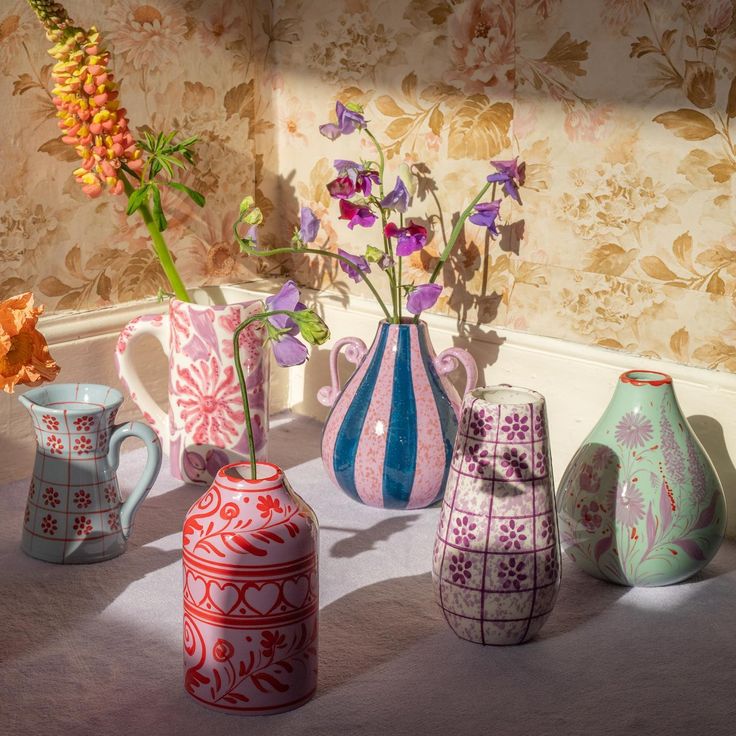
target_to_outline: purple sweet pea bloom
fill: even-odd
[[[272,347],[275,359],[283,368],[303,363],[307,358],[308,353],[307,349],[294,335],[299,334],[299,329],[295,322],[287,314],[272,315],[268,319],[272,326],[280,330],[289,330],[272,343]],[[293,311],[300,311],[306,309],[305,305],[299,301],[300,296],[298,287],[293,280],[288,280],[276,294],[266,298],[266,311],[276,311],[280,310]]]
[[[414,287],[408,295],[406,307],[410,313],[417,315],[423,311],[432,307],[437,301],[443,289],[441,285],[434,283],[429,283]]]
[[[364,227],[371,227],[377,218],[367,205],[357,205],[345,199],[340,199],[340,215],[339,219],[348,220],[348,226],[351,230],[357,225]]]
[[[487,227],[489,232],[494,236],[500,235],[496,225],[496,221],[498,217],[501,203],[500,199],[485,203],[480,203],[475,205],[475,212],[469,217],[469,221],[477,225]]]
[[[407,256],[414,252],[422,249],[427,243],[427,229],[409,220],[408,226],[404,228],[398,228],[395,223],[389,222],[384,229],[384,234],[389,238],[397,238],[396,256]]]
[[[410,198],[410,194],[401,178],[397,177],[394,189],[389,192],[380,203],[381,207],[402,213],[406,212],[409,205]]]
[[[328,189],[333,197],[340,196],[332,193],[331,186],[345,178],[349,179],[353,186],[353,192],[347,196],[352,196],[352,193],[360,192],[367,196],[371,195],[373,184],[380,184],[380,178],[378,172],[365,167],[358,163],[350,160],[335,160],[334,165],[338,174],[338,178],[327,185]],[[347,188],[344,183],[343,188]]]
[[[352,263],[354,267],[350,266],[343,261],[339,261],[340,268],[353,280],[357,283],[362,279],[360,272],[366,273],[370,273],[370,267],[365,257],[352,255],[342,249],[338,248],[338,254]]]
[[[310,208],[305,206],[301,208],[300,217],[300,226],[299,237],[303,243],[311,243],[316,239],[320,226],[320,222],[314,213]]]
[[[348,199],[356,193],[356,188],[355,183],[349,176],[341,176],[329,182],[326,186],[331,197],[338,199]]]
[[[487,181],[492,182],[501,183],[505,194],[521,204],[521,199],[517,188],[525,183],[525,162],[518,164],[518,156],[515,159],[506,161],[490,161],[491,165],[497,170],[497,173],[487,176]]]
[[[321,134],[331,140],[335,140],[342,135],[349,135],[357,129],[362,129],[366,124],[363,115],[355,111],[349,109],[338,100],[336,106],[337,124],[330,123],[319,126],[319,130]]]

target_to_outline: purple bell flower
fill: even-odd
[[[413,314],[417,315],[435,305],[443,289],[441,285],[434,283],[429,283],[414,287],[409,293],[406,306],[408,311]]]
[[[525,162],[518,163],[518,156],[514,159],[505,161],[490,161],[491,165],[497,170],[497,173],[487,176],[487,181],[494,182],[502,184],[504,193],[516,201],[521,205],[521,198],[517,189],[525,183]]]
[[[501,200],[495,200],[487,203],[480,203],[475,205],[475,212],[468,218],[470,222],[477,225],[486,227],[493,236],[500,236],[496,223],[499,213]]]
[[[304,243],[311,243],[316,239],[320,226],[320,222],[314,213],[310,208],[305,206],[301,208],[300,215],[300,227],[299,234],[300,240]]]
[[[363,279],[359,273],[370,273],[370,266],[364,256],[355,256],[342,249],[338,248],[338,254],[354,265],[352,267],[343,261],[339,261],[340,268],[356,283]]]
[[[394,210],[400,213],[405,213],[408,208],[410,200],[410,194],[401,178],[397,177],[395,187],[380,202],[381,207],[387,209]]]
[[[331,140],[335,140],[342,135],[346,135],[350,134],[356,130],[364,128],[366,124],[364,117],[361,113],[349,109],[338,100],[336,106],[337,124],[329,123],[319,126],[320,133]]]
[[[287,367],[301,364],[305,362],[308,356],[307,347],[294,336],[300,333],[297,324],[285,313],[268,317],[269,323],[279,330],[289,330],[273,340],[272,349],[277,363],[283,367]],[[288,280],[276,294],[265,299],[267,311],[300,311],[306,309],[305,305],[299,301],[300,296],[298,287],[293,280]]]

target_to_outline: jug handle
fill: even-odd
[[[168,357],[170,352],[169,339],[169,317],[166,313],[162,315],[143,315],[132,320],[121,332],[117,343],[115,355],[118,376],[127,389],[133,401],[143,414],[145,419],[155,430],[164,443],[169,441],[169,425],[167,413],[161,409],[144,385],[132,362],[130,348],[137,337],[146,334],[154,336],[160,343],[164,352]]]
[[[118,469],[120,458],[120,444],[129,437],[137,437],[145,443],[147,451],[147,459],[145,468],[137,484],[123,503],[120,510],[120,519],[123,538],[128,539],[137,509],[148,494],[158,475],[162,461],[162,450],[157,434],[148,425],[138,421],[118,425],[113,428],[107,458],[108,463],[114,472]]]
[[[457,368],[460,362],[463,366],[466,373],[466,381],[465,394],[475,388],[477,384],[478,371],[476,362],[472,355],[467,351],[461,348],[452,347],[444,350],[436,356],[433,362],[435,368],[440,375],[448,374]]]
[[[330,354],[330,363],[331,385],[321,387],[317,393],[317,399],[323,405],[329,407],[333,406],[340,393],[340,385],[338,367],[337,362],[341,349],[346,346],[345,355],[346,359],[355,365],[359,365],[367,353],[367,348],[364,342],[360,338],[346,337],[337,341],[333,347]]]

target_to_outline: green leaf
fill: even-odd
[[[153,196],[153,204],[152,211],[159,231],[163,233],[167,228],[168,224],[162,209],[160,191],[157,185],[152,184],[150,185]]]
[[[134,190],[129,197],[128,206],[126,210],[126,215],[131,215],[134,213],[143,205],[148,201],[149,193],[149,184],[147,184]]]
[[[168,182],[169,186],[186,194],[200,207],[204,207],[206,200],[202,194],[178,182]]]

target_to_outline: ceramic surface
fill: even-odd
[[[430,342],[426,323],[390,324],[384,321],[380,325],[370,350],[360,339],[347,338],[338,342],[331,352],[332,385],[321,389],[318,396],[322,404],[333,406],[323,429],[321,458],[332,481],[353,499],[371,506],[401,509],[422,508],[433,504],[441,498],[448,472],[461,402],[460,397],[444,375],[462,363],[466,369],[468,390],[475,386],[477,370],[474,360],[466,350],[451,348],[436,356]],[[347,345],[346,358],[359,365],[341,392],[336,368],[338,352]]]
[[[121,393],[110,387],[92,384],[55,384],[30,390],[18,398],[31,414],[37,441],[37,448],[23,526],[22,549],[31,556],[45,561],[61,563],[80,563],[99,562],[116,556],[124,552],[135,513],[152,486],[160,469],[162,454],[158,438],[151,428],[138,421],[115,426],[115,416],[123,400]],[[142,476],[126,500],[122,500],[116,475],[121,442],[128,437],[138,437],[146,443],[148,459]]]
[[[281,469],[267,463],[258,463],[259,480],[249,480],[249,463],[238,463],[220,468],[210,489],[189,509],[183,529],[185,691],[200,703],[224,711],[249,715],[276,713],[298,707],[311,698],[317,685],[318,599],[318,523],[313,511],[289,486]]]
[[[689,425],[677,401],[671,379],[667,374],[645,371],[629,371],[621,376],[609,406],[575,455],[563,477],[558,490],[558,501],[563,547],[576,564],[591,575],[625,585],[655,586],[681,582],[702,569],[715,554],[724,536],[726,517],[725,498],[715,470]]]
[[[122,331],[116,349],[118,372],[131,397],[158,434],[169,457],[171,474],[176,478],[197,483],[210,483],[219,467],[248,457],[248,441],[239,386],[233,360],[233,331],[246,318],[262,310],[262,304],[257,301],[222,306],[188,303],[172,298],[167,315],[143,315],[130,322]],[[268,385],[267,351],[263,350],[263,333],[254,326],[241,332],[240,349],[251,408],[257,459],[265,455],[268,423],[267,405]],[[132,342],[142,334],[150,334],[158,339],[169,359],[169,407],[167,415],[151,397],[131,359]]]
[[[554,605],[560,585],[560,553],[544,397],[526,389],[500,386],[471,391],[465,399],[434,545],[433,574],[435,597],[451,629],[460,637],[480,644],[519,644],[533,637],[546,621]]]

